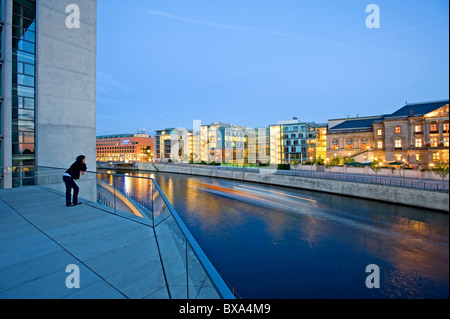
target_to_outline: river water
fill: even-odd
[[[243,298],[301,299],[386,298],[449,298],[449,215],[435,211],[303,190],[204,177],[162,173],[153,175],[163,191],[213,264],[229,285]],[[119,177],[116,186],[124,191],[144,197],[148,191],[148,184],[141,180]],[[367,288],[366,281],[370,284],[379,283],[379,288]],[[376,265],[379,271],[366,269],[367,265]],[[126,173],[130,175],[150,177],[150,174]]]

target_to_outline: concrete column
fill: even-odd
[[[66,24],[66,20],[70,13],[66,12],[67,5],[75,3],[71,0],[38,0],[37,5],[37,52],[36,60],[37,95],[36,106],[36,166],[48,166],[66,169],[72,164],[78,155],[85,155],[88,170],[96,172],[96,57],[97,35],[97,0],[79,0],[75,2],[80,10],[80,28],[69,28]],[[96,186],[94,180],[88,187],[82,188],[92,195],[92,200],[96,200]]]
[[[12,0],[6,0],[5,2],[4,15],[3,40],[3,54],[4,60],[2,69],[3,77],[3,96],[2,115],[3,139],[2,143],[3,151],[3,156],[4,176],[3,185],[4,189],[12,187],[12,176],[11,172],[12,162],[12,85],[11,81],[12,77]]]
[[[430,125],[428,121],[426,121],[425,128],[425,144],[426,146],[430,146],[430,144],[428,143],[430,140],[429,134],[430,130]]]

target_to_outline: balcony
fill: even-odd
[[[14,249],[0,249],[0,260],[5,261],[0,275],[0,297],[8,299],[77,299],[142,299],[146,298],[165,299],[214,299],[219,298],[234,299],[234,296],[193,237],[154,179],[127,175],[87,172],[80,180],[82,186],[79,198],[84,204],[69,208],[65,206],[65,187],[61,177],[66,169],[36,167],[34,180],[36,186],[0,190],[0,225],[7,225],[2,228],[1,248],[9,247],[14,239]],[[66,265],[79,265],[81,276],[81,285],[79,289],[66,289],[64,282],[69,274],[64,271]],[[148,188],[145,194],[130,194],[125,192],[124,184],[140,183]]]

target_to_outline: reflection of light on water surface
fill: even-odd
[[[269,192],[285,196],[289,196],[295,198],[304,200],[314,202],[316,202],[317,201],[306,198],[293,195],[281,192],[265,189],[254,187],[249,186],[245,185],[238,185],[241,187],[251,188],[254,189]]]
[[[448,297],[448,215],[414,208],[303,190],[211,178],[159,173],[153,175],[168,198],[211,260],[243,297],[308,298],[348,297],[377,298],[391,297],[406,298]],[[378,264],[382,272],[382,289],[375,291],[357,290],[364,285],[364,267],[370,263]],[[141,193],[147,192],[136,183],[134,191]],[[299,288],[289,288],[293,283]]]

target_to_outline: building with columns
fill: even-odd
[[[440,162],[449,162],[449,105],[448,101],[443,101],[420,103],[408,104],[390,115],[385,117],[379,125],[383,127],[385,159],[387,162],[398,161],[406,162],[411,166],[421,168],[425,168]]]
[[[414,168],[427,168],[440,162],[449,162],[449,100],[416,103],[409,103],[391,114],[378,116],[329,120],[329,125],[327,135],[327,159],[339,156],[353,158],[358,162],[364,162],[375,158],[386,164],[393,162],[403,162]]]

